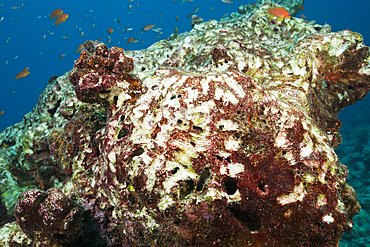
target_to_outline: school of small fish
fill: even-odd
[[[164,14],[159,14],[159,21],[153,22],[146,25],[141,28],[140,32],[135,32],[134,28],[127,23],[125,27],[112,28],[108,26],[106,29],[107,34],[111,34],[115,33],[119,34],[124,32],[128,34],[123,39],[127,45],[138,43],[143,44],[145,40],[141,40],[140,34],[151,30],[156,34],[155,38],[160,38],[164,32],[160,26],[163,25],[161,18]],[[46,16],[39,16],[36,18],[41,19],[47,16],[52,22],[54,18],[53,26],[57,27],[70,19],[69,14],[65,13],[63,9],[54,9],[51,13]],[[268,10],[270,17],[275,18],[279,21],[291,18],[289,13],[284,7],[277,7]],[[75,26],[75,31],[79,31],[79,37],[84,38],[74,52],[79,53],[84,49],[84,41],[87,37],[83,27],[80,24]],[[135,5],[134,0],[125,0],[128,2],[127,7],[123,6],[123,8],[127,9],[127,15],[135,11],[139,6],[138,2]],[[15,81],[26,77],[30,74],[29,67],[26,67],[13,77]],[[180,14],[174,16],[174,33],[179,34],[179,29],[176,24],[182,18]],[[56,31],[46,30],[41,39],[42,41],[46,40],[48,35],[54,35]],[[192,5],[193,10],[186,18],[190,18],[201,9],[195,5]],[[94,10],[90,9],[84,16],[86,18],[97,18],[94,14]],[[11,6],[10,9],[16,11],[20,9],[25,8],[23,2],[19,5]],[[69,33],[66,35],[60,35],[61,39],[70,40],[74,37]],[[102,25],[97,21],[91,25],[91,29],[93,30],[97,29],[98,25]],[[121,24],[121,18],[124,19],[124,16],[113,19],[113,21],[119,25]],[[59,59],[61,60],[65,57],[67,53],[63,53],[60,49],[59,54]],[[233,1],[229,0],[221,0],[221,2],[228,4],[233,4]],[[112,38],[108,35],[107,38],[106,43],[112,43]],[[10,37],[6,37],[5,42],[5,46],[9,43],[11,39]],[[7,21],[3,15],[0,19],[0,23]],[[179,2],[193,2],[193,0],[178,0]],[[104,32],[101,37],[95,38],[100,41],[104,36]],[[19,18],[9,18],[13,21],[20,20]],[[9,61],[5,59],[4,66],[8,65]],[[220,17],[224,18],[230,14],[226,13]],[[300,18],[307,18],[305,15],[301,14]],[[210,7],[209,11],[214,10],[214,7]],[[4,111],[0,111],[0,116],[3,115]],[[251,8],[255,8],[255,3],[253,3]],[[301,10],[303,11],[305,7],[301,6]],[[0,7],[4,7],[4,4],[0,4]],[[151,18],[151,14],[148,14],[148,18]],[[177,3],[177,0],[174,0],[173,3]],[[19,58],[16,55],[14,59]],[[9,93],[15,93],[14,90]],[[116,43],[120,44],[121,40]],[[110,4],[106,3],[106,7]],[[56,76],[51,77],[56,79]]]

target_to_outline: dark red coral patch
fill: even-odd
[[[84,215],[84,211],[77,203],[70,199],[57,188],[52,188],[46,191],[35,189],[27,190],[20,195],[14,210],[17,221],[23,232],[31,239],[38,239],[46,237],[51,240],[62,243],[70,243],[75,241],[83,232],[82,228]]]
[[[108,96],[112,87],[117,86],[127,90],[131,97],[135,99],[136,97],[136,91],[141,91],[141,84],[139,79],[138,79],[131,73],[134,68],[133,59],[125,56],[125,53],[123,49],[115,47],[108,49],[106,45],[97,41],[86,41],[84,45],[86,49],[81,52],[81,56],[75,63],[74,69],[70,72],[69,77],[70,82],[76,86],[75,92],[79,100],[88,103],[97,103],[108,104]]]

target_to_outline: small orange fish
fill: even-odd
[[[29,67],[25,67],[27,68],[24,68],[22,72],[18,73],[19,74],[15,77],[12,78],[15,78],[17,82],[18,78],[19,79],[23,78],[30,74]]]
[[[252,6],[252,8],[255,8],[255,3],[253,3]]]
[[[178,21],[178,16],[176,14],[176,21]]]
[[[304,7],[302,6],[300,6],[301,10],[304,11]]]
[[[61,9],[55,9],[50,16],[50,21],[54,18],[58,19],[57,18],[63,13],[63,10]]]
[[[57,21],[53,24],[56,24],[57,27],[59,23],[60,24],[66,21],[68,17],[68,14],[61,14],[57,19]]]
[[[131,43],[133,40],[132,36],[131,38],[128,39],[127,44]]]
[[[114,33],[113,32],[114,30],[110,28],[108,29],[107,30],[108,34]]]
[[[306,18],[307,18],[305,15],[301,14],[300,17],[305,19]]]
[[[0,116],[5,112],[3,111],[1,111],[0,114]],[[4,142],[4,144],[5,144],[5,143]],[[5,146],[4,145],[4,147],[5,147]]]
[[[279,21],[283,19],[287,19],[291,17],[288,11],[283,7],[277,7],[273,9],[269,9],[269,11],[268,11],[271,15],[273,17],[278,17],[277,21],[278,20]]]
[[[147,25],[142,28],[142,31],[148,31],[152,29],[152,28],[156,26],[156,24],[150,24],[152,25]]]
[[[14,91],[9,92],[13,94],[16,92]]]

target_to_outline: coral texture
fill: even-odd
[[[44,128],[28,128],[26,143],[43,143],[45,160],[40,159],[35,145],[28,145],[28,157],[40,163],[30,162],[27,169],[34,172],[42,166],[55,172],[53,181],[43,176],[33,186],[60,187],[63,193],[86,209],[86,222],[95,222],[99,227],[102,243],[115,246],[336,246],[345,231],[349,232],[353,226],[352,218],[360,209],[354,190],[346,184],[347,168],[339,161],[333,149],[341,143],[339,113],[345,107],[365,97],[370,87],[369,48],[364,46],[361,36],[349,30],[333,33],[328,25],[322,26],[297,18],[286,19],[278,22],[268,14],[268,9],[278,5],[265,0],[250,11],[235,13],[220,21],[213,20],[196,24],[191,32],[172,36],[140,51],[127,51],[114,47],[109,49],[101,42],[87,41],[83,52],[70,73],[50,84],[40,102],[47,102],[53,93],[47,90],[56,83],[66,85],[63,96],[59,90],[55,93],[58,103],[52,112],[40,112],[33,115],[40,122],[46,114],[54,114],[53,122],[44,117]],[[22,234],[14,224],[5,224],[0,233],[5,237],[0,243],[17,243],[26,245],[27,238],[14,237]],[[25,139],[22,135],[15,137],[10,128],[1,134],[15,143],[8,148],[17,150],[19,140]],[[16,182],[16,177],[9,170],[7,174]],[[83,232],[80,238],[87,239],[90,235]],[[13,168],[18,164],[14,157]]]
[[[37,239],[46,237],[53,241],[64,243],[75,242],[78,237],[82,234],[83,209],[76,204],[77,203],[67,197],[57,188],[52,188],[45,192],[37,189],[32,189],[22,193],[19,198],[14,210],[17,222],[22,230],[29,238],[37,240]]]

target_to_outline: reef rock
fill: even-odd
[[[364,46],[361,36],[349,30],[333,33],[328,25],[322,26],[297,18],[278,21],[268,16],[268,8],[276,7],[274,3],[266,1],[247,14],[234,13],[228,18],[218,21],[213,20],[195,25],[192,31],[163,40],[144,50],[127,52],[115,47],[109,49],[102,43],[89,41],[70,74],[61,77],[49,85],[40,101],[54,105],[53,111],[33,112],[34,121],[44,123],[36,129],[30,122],[17,127],[29,131],[17,135],[9,128],[1,134],[24,158],[19,142],[27,143],[27,167],[31,181],[40,167],[53,172],[53,180],[48,176],[39,176],[32,186],[46,188],[57,187],[85,209],[85,217],[74,223],[79,226],[94,222],[102,239],[94,245],[123,246],[336,246],[345,231],[350,231],[353,225],[352,218],[360,209],[354,190],[346,184],[347,168],[339,162],[334,150],[341,142],[338,114],[343,108],[365,97],[370,87],[369,48]],[[12,223],[4,226],[0,231],[3,238],[0,243],[26,243],[27,239],[16,225]],[[55,83],[66,86],[63,90],[50,91]],[[81,233],[80,239],[89,239],[91,235],[88,230]],[[37,151],[38,146],[32,143],[44,143],[43,152]],[[7,176],[16,181],[17,177],[8,170]],[[12,166],[16,167],[19,161],[13,156]]]

